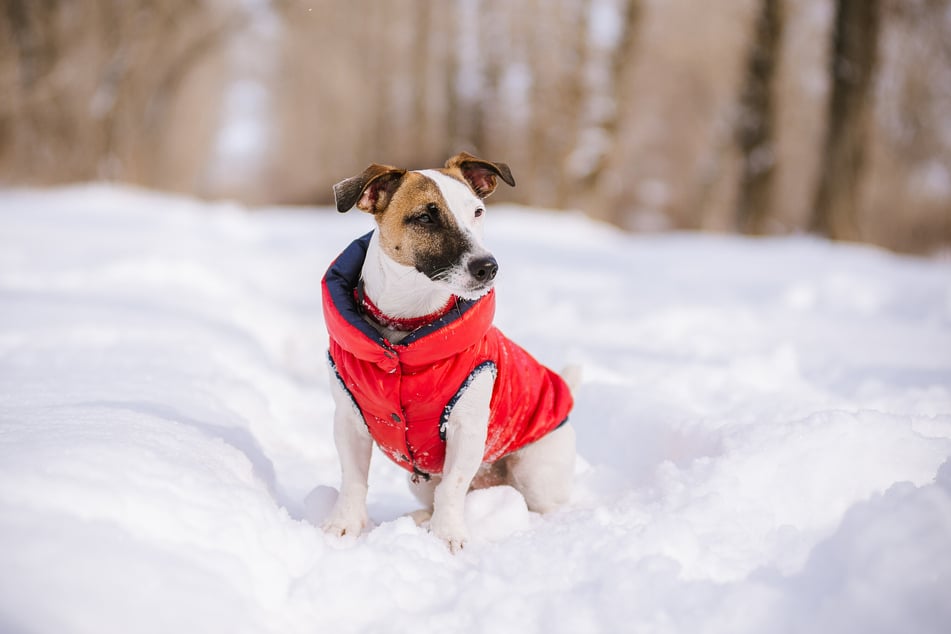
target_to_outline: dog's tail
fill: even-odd
[[[583,367],[579,364],[569,364],[561,370],[560,374],[567,384],[572,394],[576,393],[581,384],[583,376]]]

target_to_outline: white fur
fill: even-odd
[[[339,494],[333,510],[322,526],[325,531],[339,536],[348,535],[360,535],[367,522],[366,498],[368,486],[368,475],[373,443],[360,413],[340,382],[332,368],[330,390],[335,403],[334,426],[334,439],[341,465],[341,485]]]
[[[486,442],[489,418],[489,407],[495,379],[495,373],[484,371],[475,378],[453,407],[446,428],[446,448],[445,461],[441,480],[434,489],[433,510],[430,528],[435,535],[445,541],[453,552],[462,548],[468,539],[464,519],[464,502],[472,481],[481,465]]]
[[[503,458],[507,472],[507,482],[522,493],[530,510],[542,513],[547,513],[569,502],[574,471],[576,439],[573,427],[568,423],[551,432],[537,441]]]
[[[476,196],[468,186],[459,181],[436,170],[422,170],[418,172],[431,180],[436,184],[460,226],[469,230],[480,248],[482,247],[484,215],[480,217],[475,216],[476,209],[483,208],[483,201]]]
[[[420,173],[435,182],[454,216],[458,225],[462,229],[473,245],[472,251],[446,276],[445,281],[453,294],[466,299],[476,299],[487,292],[490,287],[486,287],[474,292],[471,287],[473,281],[468,270],[469,263],[472,259],[490,256],[490,252],[483,246],[483,229],[485,214],[476,217],[475,213],[478,208],[484,209],[484,202],[476,196],[468,186],[459,181],[436,170],[421,170]]]
[[[431,314],[446,305],[453,292],[447,288],[434,283],[424,274],[412,267],[400,264],[385,254],[379,245],[379,232],[375,231],[371,237],[361,275],[364,283],[364,292],[384,314],[401,318],[409,318]],[[390,341],[396,343],[409,333],[385,328],[381,333]]]
[[[474,379],[456,403],[448,419],[446,430],[446,457],[442,476],[414,484],[414,493],[433,510],[415,515],[419,522],[431,517],[429,529],[455,552],[464,546],[468,538],[464,518],[465,496],[472,487],[509,483],[523,494],[531,511],[546,512],[567,501],[570,494],[575,454],[574,430],[567,424],[536,442],[490,465],[481,463],[484,453],[495,374],[484,371]],[[376,232],[371,240],[362,273],[365,292],[385,314],[400,317],[414,317],[430,314],[445,304],[451,293],[466,296],[453,286],[465,287],[468,259],[489,255],[482,243],[482,217],[476,217],[474,212],[484,204],[466,185],[437,171],[423,170],[422,174],[436,182],[461,228],[469,233],[474,249],[446,284],[433,281],[413,268],[399,264],[382,251]],[[372,442],[361,416],[336,376],[331,376],[331,389],[335,403],[334,437],[341,463],[341,488],[335,507],[322,527],[335,535],[359,534],[367,524],[366,494]],[[382,334],[395,343],[407,334],[383,328]]]

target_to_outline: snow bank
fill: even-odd
[[[517,493],[505,487],[471,493],[466,510],[474,541],[457,557],[403,515],[415,508],[401,471],[378,456],[371,470],[371,530],[358,538],[329,538],[315,528],[333,503],[338,483],[317,283],[330,259],[370,225],[366,215],[277,210],[259,212],[112,187],[90,186],[44,192],[0,191],[0,632],[414,632],[422,629],[453,632],[940,632],[951,618],[951,265],[802,237],[758,240],[698,235],[631,237],[576,216],[493,207],[487,237],[500,262],[498,325],[549,364],[583,363],[586,373],[573,418],[580,439],[577,489],[570,507],[545,517],[529,513]]]

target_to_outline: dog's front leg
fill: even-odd
[[[490,404],[495,378],[494,368],[487,367],[472,379],[465,391],[455,404],[448,418],[446,430],[446,450],[442,478],[434,492],[434,507],[430,526],[432,533],[445,541],[453,552],[460,550],[468,539],[464,517],[465,498],[473,478],[480,467],[485,449],[490,410]]]
[[[366,505],[368,482],[368,475],[372,449],[372,441],[361,416],[336,377],[331,375],[331,389],[336,407],[334,417],[334,439],[341,465],[341,483],[340,492],[332,512],[322,525],[323,530],[336,535],[359,535],[367,523],[368,517]]]

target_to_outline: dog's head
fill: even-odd
[[[342,181],[333,187],[338,211],[345,212],[354,207],[374,215],[379,227],[380,244],[385,254],[398,263],[414,268],[435,282],[446,286],[454,295],[473,300],[490,290],[499,267],[496,260],[482,244],[483,223],[485,212],[483,200],[495,190],[498,177],[511,186],[516,186],[507,164],[483,160],[466,153],[461,153],[447,160],[444,169],[409,171],[385,165],[372,164],[362,174]]]

